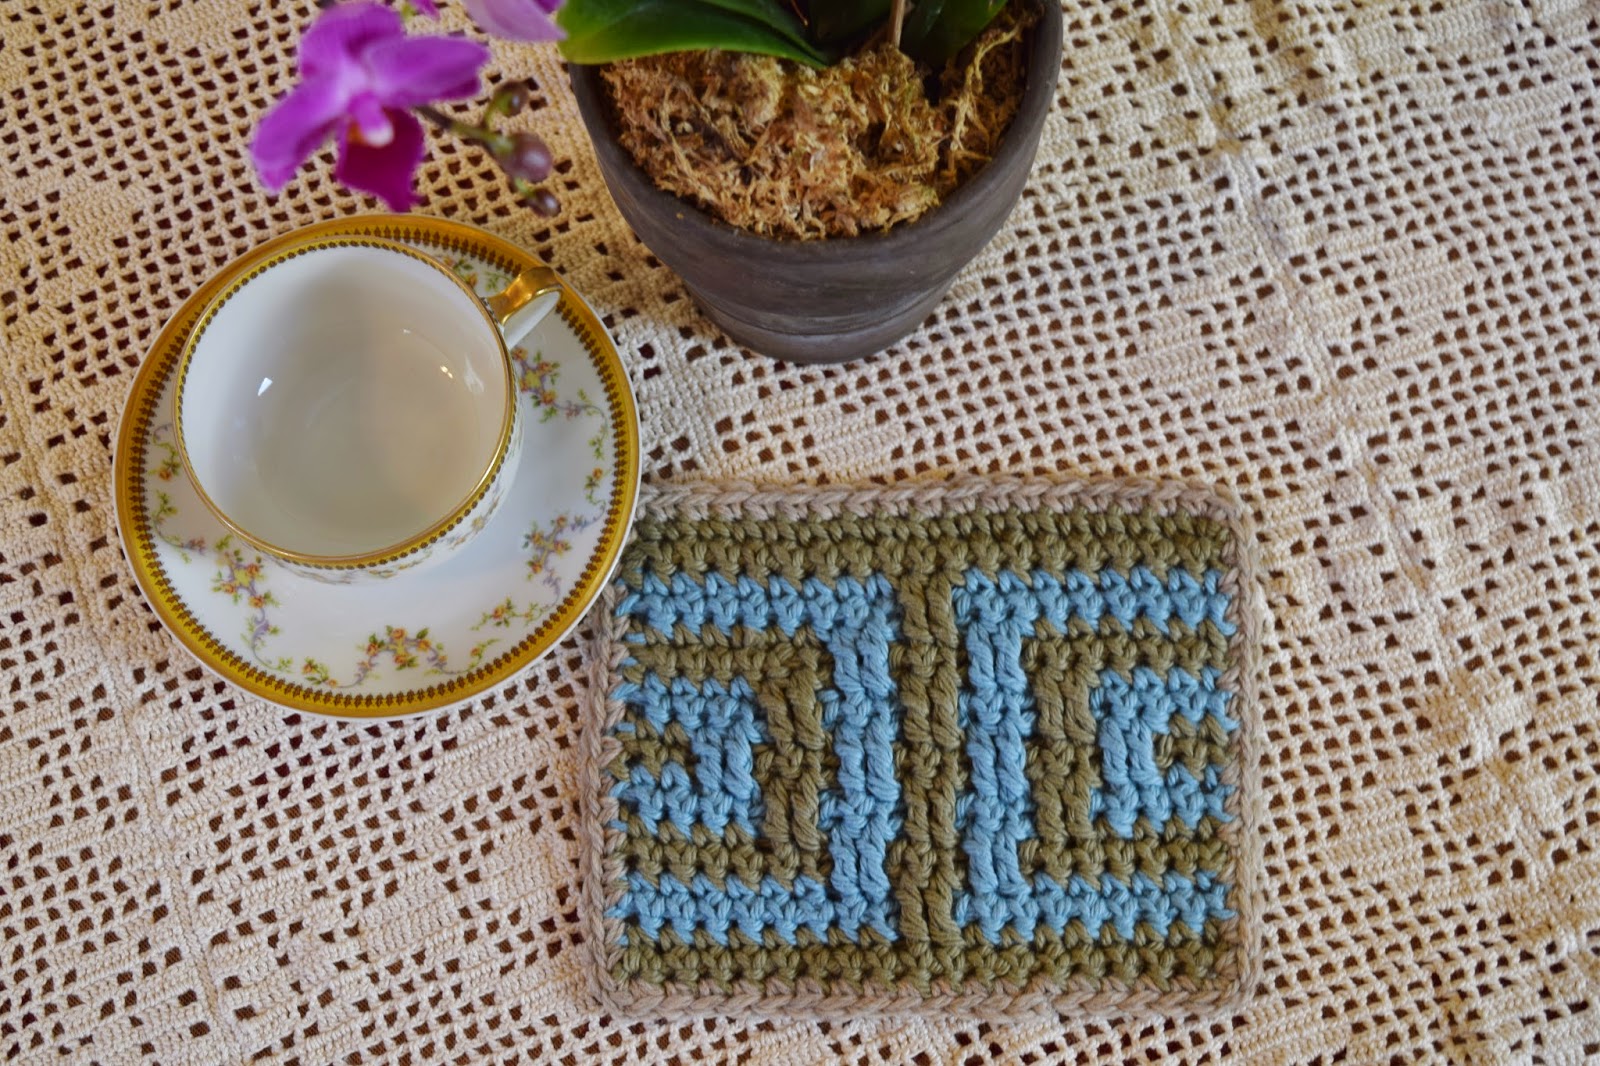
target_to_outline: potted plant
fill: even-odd
[[[1051,103],[1061,58],[1062,12],[1052,0],[461,0],[480,28],[489,35],[529,42],[561,40],[581,113],[614,200],[642,240],[673,270],[731,337],[762,353],[799,362],[843,361],[872,353],[917,328],[959,272],[995,234],[1021,195]],[[280,189],[329,141],[337,146],[336,178],[403,211],[411,207],[428,124],[481,145],[506,172],[522,201],[547,216],[560,208],[546,186],[553,160],[539,135],[497,128],[520,110],[527,94],[521,85],[500,85],[476,123],[448,116],[433,104],[476,97],[489,50],[469,38],[410,33],[411,18],[436,16],[434,0],[400,0],[398,10],[372,0],[318,0],[324,9],[299,42],[298,81],[260,121],[251,145],[251,158],[268,189]],[[655,137],[659,158],[689,157],[685,143],[738,142],[719,164],[726,180],[715,211],[755,204],[777,210],[732,224],[663,187],[674,183],[639,167],[639,115],[660,110],[648,80],[623,93],[620,112],[603,83],[623,66],[665,56],[687,66],[658,72],[672,86],[684,81],[695,106],[717,104],[735,128],[697,129],[701,119],[664,113]],[[744,189],[743,138],[801,162],[777,186]],[[761,100],[696,98],[698,71],[724,69]],[[985,112],[992,121],[965,121],[998,96],[982,82],[989,54],[1010,55],[1005,109]],[[867,170],[808,170],[812,157],[881,155]],[[819,211],[806,182],[818,172],[838,181]],[[801,147],[767,137],[772,129],[796,129],[797,115],[808,139]],[[865,113],[865,125],[842,126],[838,113]],[[939,160],[937,181],[923,173],[932,158]],[[997,37],[996,19],[1014,21]],[[1004,40],[1005,54],[984,44]]]
[[[924,0],[906,10],[901,0],[816,0],[795,6],[805,21],[775,0],[652,0],[635,4],[610,0],[568,0],[555,17],[567,35],[561,46],[569,61],[574,92],[608,187],[622,214],[651,252],[679,275],[706,311],[733,339],[762,354],[802,362],[835,362],[872,354],[914,330],[938,303],[958,273],[993,238],[1021,195],[1054,94],[1061,59],[1062,23],[1060,5],[1044,0],[1025,42],[1025,83],[1014,115],[988,162],[918,218],[881,231],[811,240],[765,235],[729,224],[694,202],[659,187],[628,149],[599,63],[708,44],[781,56],[786,69],[804,79],[803,68],[845,58],[863,40],[881,45],[884,34],[923,58],[925,71],[955,60],[1004,4],[1004,0]]]

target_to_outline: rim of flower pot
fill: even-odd
[[[1017,156],[1026,156],[1025,165],[1030,169],[1044,123],[1053,105],[1063,50],[1063,19],[1061,6],[1049,0],[1039,0],[1041,19],[1032,29],[1027,82],[1016,114],[991,160],[923,216],[884,232],[806,240],[758,235],[723,222],[689,200],[659,188],[618,141],[612,106],[596,66],[568,63],[569,75],[580,110],[591,128],[597,120],[612,136],[591,139],[597,155],[605,157],[607,177],[625,184],[629,195],[658,215],[675,216],[679,223],[697,231],[697,238],[715,251],[734,257],[753,245],[785,247],[785,257],[802,266],[851,261],[860,256],[864,245],[879,253],[910,252],[930,239],[962,225],[969,204],[980,204],[1002,186]],[[1032,76],[1040,68],[1051,73],[1046,79]],[[1007,215],[1014,205],[1008,202],[1003,209]]]

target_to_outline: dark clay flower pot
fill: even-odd
[[[621,213],[647,247],[684,280],[693,295],[730,337],[760,354],[801,362],[840,362],[875,353],[916,329],[940,300],[960,270],[993,238],[1018,200],[1033,162],[1045,118],[1052,105],[1062,52],[1062,12],[1055,0],[1044,0],[1043,17],[1033,30],[1028,78],[1021,106],[994,159],[937,207],[918,220],[881,234],[803,242],[759,237],[720,222],[693,205],[657,188],[615,139],[606,91],[596,67],[570,66],[574,93],[609,189]]]

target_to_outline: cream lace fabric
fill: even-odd
[[[7,0],[0,24],[0,579],[0,1056],[20,1062],[677,1063],[1576,1062],[1600,1053],[1600,230],[1600,7],[1575,0],[1392,2],[1226,0],[1072,5],[1059,96],[1025,200],[922,331],[872,361],[830,370],[785,368],[730,347],[620,220],[603,188],[553,50],[497,46],[497,70],[543,86],[531,117],[560,160],[558,220],[521,211],[476,154],[434,142],[422,210],[482,225],[544,256],[590,299],[613,332],[639,393],[646,479],[886,480],[987,472],[1176,477],[1231,486],[1255,517],[1270,626],[1261,649],[1264,959],[1253,1005],[1220,1019],[1036,1024],[636,1022],[603,1015],[586,997],[577,889],[576,726],[585,679],[576,636],[524,676],[460,711],[366,728],[280,713],[205,674],[146,610],[120,551],[112,505],[110,446],[134,371],[164,320],[208,273],[271,234],[372,206],[333,187],[324,160],[275,201],[262,194],[243,156],[254,120],[285,84],[308,4]]]

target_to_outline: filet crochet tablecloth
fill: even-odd
[[[547,222],[516,207],[474,154],[437,142],[423,174],[426,211],[484,225],[547,258],[593,302],[615,336],[639,392],[646,479],[901,480],[951,471],[1154,476],[1230,485],[1254,517],[1268,614],[1261,664],[1262,972],[1250,1007],[1205,1021],[658,1023],[618,1020],[590,1005],[580,969],[576,720],[584,689],[579,639],[463,711],[368,727],[281,714],[204,673],[143,607],[115,534],[109,450],[134,371],[165,318],[210,272],[268,235],[373,206],[334,189],[322,162],[275,201],[264,197],[244,158],[252,123],[285,83],[309,4],[10,1],[0,7],[0,316],[8,362],[0,386],[0,1054],[25,1062],[881,1063],[1056,1062],[1576,1062],[1600,1050],[1600,729],[1596,725],[1600,493],[1600,10],[1580,0],[1389,2],[1226,0],[1072,5],[1059,95],[1024,202],[920,332],[875,360],[829,370],[781,367],[732,348],[622,223],[604,191],[553,51],[496,46],[497,69],[542,85],[532,116],[560,159],[561,218]]]

